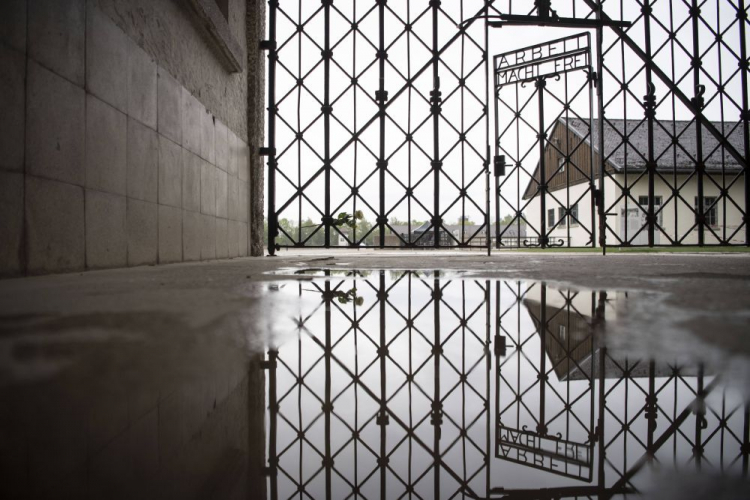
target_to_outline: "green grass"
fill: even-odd
[[[750,253],[750,247],[742,246],[717,246],[709,247],[687,246],[680,246],[676,247],[607,247],[607,254],[628,253]],[[546,249],[534,248],[512,249],[505,249],[500,251],[515,252],[576,253],[602,253],[601,248],[576,248],[555,247]],[[493,248],[493,253],[499,250]]]

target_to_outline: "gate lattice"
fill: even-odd
[[[528,3],[509,0],[412,0],[403,2],[338,0],[307,1],[273,0],[269,2],[269,40],[262,45],[269,50],[269,136],[268,199],[269,253],[284,247],[346,246],[417,247],[566,246],[617,246],[750,245],[747,209],[750,189],[747,159],[750,155],[747,29],[750,18],[746,0],[536,0]],[[563,176],[559,164],[545,170],[566,182],[535,176],[535,164],[553,151],[548,139],[539,150],[509,162],[507,176],[495,179],[503,191],[490,209],[489,94],[488,28],[502,26],[498,41],[515,25],[586,29],[593,40],[590,80],[596,87],[596,98],[587,100],[572,91],[556,103],[561,109],[544,113],[543,135],[552,125],[578,137],[580,153],[560,150],[567,173]],[[496,114],[498,138],[516,117],[517,105]],[[498,153],[511,160],[512,145],[501,144]],[[555,105],[555,95],[540,87],[546,103]],[[569,85],[583,86],[571,72],[564,75]],[[542,199],[552,200],[552,207],[541,209]]]

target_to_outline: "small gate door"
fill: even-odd
[[[591,35],[586,32],[494,56],[496,140],[494,162],[496,207],[495,247],[579,247],[594,246],[596,241],[596,181],[600,176],[599,160],[592,147],[592,132],[595,128],[593,97],[594,75],[591,63]]]

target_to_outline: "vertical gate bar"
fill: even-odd
[[[268,372],[269,388],[269,435],[268,440],[269,446],[268,451],[269,455],[268,464],[270,479],[270,500],[278,500],[278,476],[277,469],[278,465],[277,446],[277,403],[276,362],[278,352],[273,350],[269,350],[268,354],[270,365]]]
[[[440,304],[442,292],[439,278],[439,272],[436,272],[436,276],[433,283],[434,321],[433,355],[434,359],[434,393],[432,406],[433,444],[434,484],[434,498],[440,498],[440,446],[442,415],[442,407],[440,393],[440,363],[441,349],[440,326]]]
[[[537,136],[539,143],[539,162],[540,182],[539,189],[541,194],[540,199],[541,220],[540,243],[541,248],[546,248],[548,240],[547,233],[546,193],[547,189],[545,157],[545,144],[544,99],[543,95],[547,80],[543,77],[537,78],[536,85],[538,96],[539,132]]]
[[[433,89],[431,93],[431,109],[433,117],[433,159],[432,163],[434,184],[433,217],[433,247],[440,247],[441,222],[439,197],[440,189],[440,169],[439,129],[440,107],[439,54],[438,39],[438,16],[441,0],[430,0],[430,4],[432,12],[432,45],[433,67]]]
[[[331,386],[331,356],[332,344],[331,340],[332,318],[331,282],[326,279],[325,286],[325,341],[324,364],[325,368],[324,409],[325,452],[324,461],[326,492],[326,500],[331,500],[332,496],[332,462],[333,460],[331,450],[331,417],[332,409]]]
[[[655,193],[654,178],[655,163],[654,158],[654,126],[655,106],[654,83],[653,85],[651,65],[646,64],[646,81],[647,93],[644,98],[645,102],[648,136],[647,166],[648,182],[648,198],[647,221],[648,246],[653,248],[655,239],[654,228],[655,221],[654,212],[655,207],[654,202]],[[645,50],[648,61],[652,59],[650,22],[652,13],[651,0],[644,0],[643,7],[645,42]],[[627,212],[625,216],[627,218]]]
[[[540,390],[539,407],[540,411],[539,416],[539,420],[536,431],[540,436],[547,436],[545,412],[546,402],[546,346],[547,320],[546,308],[547,306],[547,288],[546,283],[541,283],[541,299],[539,326],[540,342],[540,350],[539,385]]]
[[[704,408],[705,404],[703,397],[704,391],[704,366],[701,362],[698,367],[697,386],[697,391],[695,411],[696,418],[695,421],[695,435],[694,440],[693,453],[696,463],[696,467],[698,471],[701,471],[703,450],[702,443],[702,433],[705,410]]]
[[[702,140],[702,125],[700,120],[696,116],[695,120],[696,146],[697,195],[698,245],[703,247],[705,236],[704,177],[704,170]],[[700,86],[700,65],[701,57],[699,39],[699,26],[700,10],[697,0],[692,0],[690,11],[690,15],[692,19],[692,32],[693,42],[692,47],[693,51],[692,58],[694,93],[694,104],[699,111],[702,110]]]
[[[491,444],[490,440],[491,432],[491,407],[490,403],[491,393],[491,364],[492,358],[490,346],[491,342],[492,319],[491,286],[491,282],[486,279],[485,284],[486,295],[485,296],[486,317],[485,342],[486,371],[485,404],[484,406],[486,417],[485,425],[486,429],[486,444],[484,460],[485,468],[485,495],[489,497],[490,491],[490,468]],[[490,234],[488,229],[488,236]]]
[[[657,411],[656,406],[655,373],[655,360],[650,360],[648,367],[648,393],[646,397],[645,412],[645,416],[648,422],[647,433],[647,452],[649,460],[654,459],[655,450],[654,449],[654,437],[656,426]]]
[[[606,332],[605,328],[599,327],[593,331],[599,338],[597,343],[599,351],[598,364],[598,417],[597,428],[598,452],[598,482],[599,488],[603,490],[605,487],[605,474],[606,452],[605,431],[606,399],[605,376],[606,346],[605,339],[601,338]],[[607,296],[606,292],[599,292],[599,304],[597,308],[601,313],[597,313],[597,325],[603,326],[606,300]],[[602,29],[598,27],[598,32]]]
[[[357,30],[352,30],[352,73],[356,78],[357,70]],[[357,176],[358,154],[358,142],[353,142],[353,179],[352,186],[357,191]],[[357,131],[357,93],[358,89],[356,84],[352,84],[353,110],[352,109],[353,126],[352,130]],[[359,247],[357,240],[357,226],[355,225],[351,230],[351,241],[350,245]],[[352,202],[353,200],[352,213],[353,217],[357,210],[357,201],[358,191],[352,194]],[[357,23],[357,13],[356,2],[352,2],[352,18],[353,22]]]
[[[379,212],[378,216],[379,236],[379,246],[384,248],[385,242],[385,165],[385,87],[384,81],[385,75],[385,47],[384,20],[385,2],[378,0],[379,22],[379,86],[378,103],[380,115],[379,120],[380,135],[379,140],[379,154],[378,159],[379,181],[380,190],[379,195]]]
[[[493,137],[494,147],[494,156],[499,158],[499,130],[498,107],[498,91],[496,70],[497,66],[497,57],[493,57],[493,63],[492,67],[493,77],[493,97],[494,111],[495,137]],[[500,249],[500,179],[496,168],[493,173],[495,196],[494,194],[495,206],[495,231],[496,239],[495,244],[497,249]],[[489,119],[488,126],[489,128]]]
[[[412,197],[409,196],[407,202],[407,223],[408,245],[412,246],[413,235],[412,228]],[[407,91],[407,134],[412,135],[412,112],[412,87],[410,86]],[[408,141],[407,148],[407,162],[408,188],[412,190],[412,141]],[[406,33],[407,53],[407,76],[410,81],[412,77],[411,68],[411,42],[412,30]],[[411,26],[411,2],[407,1],[406,5],[407,23]]]
[[[268,143],[270,150],[268,161],[268,207],[267,211],[268,223],[268,251],[271,256],[275,255],[275,240],[278,232],[275,199],[275,178],[276,164],[275,141],[276,110],[275,99],[275,78],[277,54],[276,49],[276,18],[277,0],[269,0],[269,36],[270,48],[268,52],[269,65],[268,74]]]
[[[331,57],[330,38],[330,7],[333,0],[323,0],[324,10],[324,117],[324,149],[325,189],[324,226],[325,248],[330,247],[331,233],[331,179],[330,138],[330,117],[332,113],[330,102],[330,61]]]
[[[744,477],[747,477],[748,473],[748,466],[750,454],[750,403],[745,403],[744,408],[743,433],[743,441],[741,446],[742,458],[742,472]]]
[[[490,183],[491,176],[490,171],[491,159],[490,140],[489,109],[489,41],[489,23],[487,18],[485,18],[484,27],[484,51],[483,55],[485,68],[485,101],[484,105],[486,142],[486,154],[485,165],[486,187],[485,229],[485,233],[487,237],[487,255],[490,256],[492,247],[491,240],[490,213],[491,208],[490,196],[491,198]],[[489,2],[486,0],[483,15],[489,15]]]
[[[379,282],[379,302],[380,324],[379,346],[378,353],[380,373],[380,405],[378,422],[380,429],[380,497],[384,500],[386,499],[387,458],[387,449],[386,442],[387,438],[386,429],[387,404],[386,387],[386,355],[387,351],[386,332],[386,294],[385,271],[380,271]]]
[[[590,205],[591,215],[591,244],[592,248],[596,247],[597,237],[596,219],[597,201],[597,197],[594,155],[594,131],[593,127],[594,107],[594,89],[596,74],[594,71],[592,62],[589,58],[589,76],[588,82],[589,92],[589,143],[591,147],[589,148],[590,176],[590,192],[591,201]],[[591,53],[591,35],[587,32],[587,43],[589,47],[589,57]]]
[[[599,172],[599,177],[597,197],[596,201],[598,210],[599,242],[602,249],[602,254],[606,256],[606,232],[607,224],[605,212],[605,197],[604,182],[605,168],[604,163],[605,159],[604,144],[604,114],[603,73],[604,62],[603,49],[603,28],[600,23],[596,29],[596,75],[598,119],[597,126],[597,148],[599,152],[599,160],[598,164]],[[598,0],[596,16],[597,20],[601,22],[603,13],[602,0]],[[594,156],[592,151],[592,166]],[[591,142],[593,150],[593,137]],[[593,127],[590,132],[593,135]]]
[[[738,0],[740,41],[740,50],[743,67],[740,72],[742,85],[742,109],[741,114],[743,126],[744,158],[750,158],[750,105],[748,97],[748,58],[746,40],[746,32],[747,16],[745,8],[745,0]],[[744,212],[745,234],[745,245],[750,247],[750,218],[748,211],[750,208],[750,171],[745,167],[744,174]]]
[[[488,421],[488,443],[492,441],[492,454],[495,454],[497,447],[497,434],[500,421],[499,401],[500,387],[499,377],[501,348],[500,343],[500,334],[502,326],[501,301],[501,284],[500,280],[495,280],[495,333],[493,341],[494,345],[493,353],[488,355],[495,363],[493,376],[495,381],[494,386],[494,425]],[[487,486],[489,495],[491,470],[492,460],[488,460],[487,477]],[[491,381],[490,376],[490,361],[488,361],[488,382]],[[488,394],[492,393],[488,385]],[[493,431],[490,430],[491,424],[494,428]],[[488,403],[488,412],[491,405]]]

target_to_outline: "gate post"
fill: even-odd
[[[546,136],[544,118],[544,100],[543,95],[546,84],[546,77],[539,77],[535,83],[535,87],[537,88],[539,113],[539,132],[537,136],[539,143],[539,152],[540,156],[539,161],[540,182],[539,186],[540,196],[540,206],[541,224],[540,239],[539,243],[541,248],[546,248],[548,240],[547,231],[546,206],[546,195],[547,187],[545,157],[545,143]]]
[[[276,51],[276,10],[278,4],[276,0],[269,0],[269,47],[268,56],[269,60],[268,79],[268,141],[270,153],[268,159],[268,215],[268,252],[273,257],[276,251],[275,240],[278,233],[275,199],[275,182],[276,164],[275,141],[276,102],[275,91],[275,77],[277,56]]]

